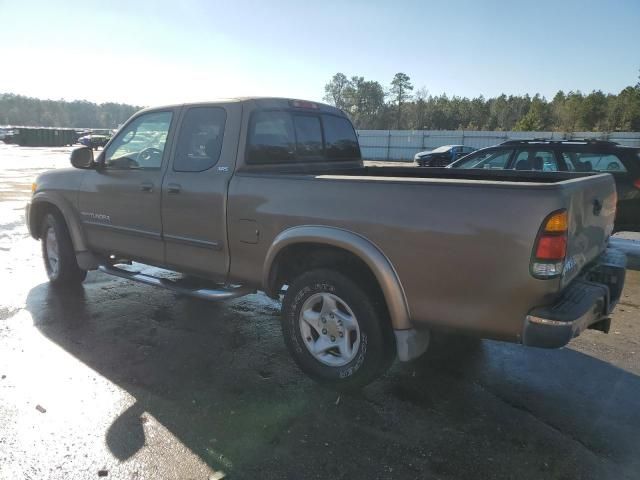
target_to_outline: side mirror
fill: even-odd
[[[89,169],[94,167],[94,161],[93,150],[88,147],[82,147],[75,149],[71,152],[70,161],[73,167],[81,169]]]

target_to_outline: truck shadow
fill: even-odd
[[[289,357],[281,339],[277,305],[259,294],[223,304],[207,303],[116,280],[86,284],[82,289],[59,291],[44,283],[30,290],[26,304],[36,327],[48,338],[137,399],[111,423],[104,437],[113,456],[124,462],[145,448],[144,413],[150,414],[210,467],[231,472],[234,478],[315,478],[319,475],[337,478],[413,478],[428,475],[456,478],[623,478],[640,469],[640,415],[637,410],[640,378],[607,363],[572,350],[547,351],[497,343],[448,338],[436,340],[427,355],[413,363],[394,366],[390,374],[357,394],[341,395],[316,385],[299,372]],[[352,460],[332,462],[333,457]]]

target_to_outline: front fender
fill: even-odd
[[[34,238],[39,239],[39,234],[40,224],[42,217],[43,208],[49,205],[55,206],[60,212],[64,218],[74,247],[75,252],[87,251],[87,246],[86,241],[79,217],[76,210],[71,203],[61,194],[54,191],[42,191],[35,194],[32,198],[29,210],[28,223],[29,231]]]
[[[299,243],[311,243],[322,244],[343,249],[357,256],[370,268],[377,280],[383,293],[391,318],[393,329],[402,330],[412,328],[408,306],[403,288],[399,278],[391,262],[374,243],[356,233],[336,227],[305,225],[290,228],[280,233],[274,240],[267,253],[263,268],[263,290],[272,295],[270,282],[272,268],[279,253],[286,247]]]

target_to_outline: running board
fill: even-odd
[[[255,290],[241,285],[226,285],[216,289],[182,286],[178,281],[165,278],[160,278],[138,272],[129,271],[113,266],[100,266],[99,271],[115,276],[134,281],[171,290],[175,292],[194,297],[207,300],[225,300],[243,296],[248,294],[255,293]]]

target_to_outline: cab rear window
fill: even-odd
[[[324,129],[326,149],[326,154],[329,159],[359,159],[361,155],[357,138],[351,122],[344,118],[331,115],[323,115],[322,118]]]
[[[247,163],[254,164],[285,163],[297,163],[315,161],[327,161],[360,159],[360,152],[356,135],[351,123],[346,118],[325,114],[301,114],[284,111],[260,111],[254,113],[250,119],[247,152]]]

